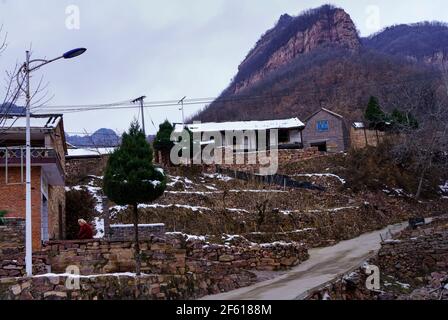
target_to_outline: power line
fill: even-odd
[[[279,98],[291,95],[296,92],[306,96],[313,95],[325,90],[335,89],[344,86],[344,84],[336,85],[316,87],[307,89],[302,88],[293,90],[289,89],[285,89],[275,94],[251,95],[238,95],[229,97],[207,98],[202,98],[186,99],[184,102],[184,106],[192,106],[209,104],[214,103],[221,103],[247,101],[261,99],[272,98]],[[62,106],[44,106],[39,108],[39,112],[52,112],[75,113],[106,110],[119,110],[140,108],[140,106],[133,105],[128,102],[121,102],[117,103],[113,103],[97,105],[88,105],[78,106],[74,105]],[[420,77],[416,77],[405,79],[398,81],[367,83],[355,86],[350,86],[351,89],[371,87],[382,87],[406,83],[436,79],[440,78],[440,73],[438,73],[433,76],[424,75]],[[148,102],[143,104],[143,108],[155,108],[178,107],[179,100],[168,100],[164,101],[158,101]],[[344,93],[348,95],[350,93]]]

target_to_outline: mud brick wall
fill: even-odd
[[[423,275],[436,271],[444,271],[448,270],[448,231],[444,230],[433,230],[429,229],[428,234],[424,235],[416,235],[407,239],[395,240],[384,243],[378,255],[379,265],[380,269],[388,274],[392,274],[398,279],[412,283],[416,276]]]
[[[91,175],[98,176],[103,176],[107,163],[109,156],[100,156],[102,157],[88,158],[67,158],[65,163],[66,179],[67,184],[72,185],[76,184],[80,181],[86,177]]]
[[[368,146],[374,146],[372,147],[378,146],[378,144],[382,142],[386,136],[385,132],[375,130],[361,129],[357,129],[352,127],[350,133],[350,137],[351,147],[354,149],[360,149],[364,148]]]

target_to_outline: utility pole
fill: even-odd
[[[183,126],[185,126],[185,122],[184,107],[184,100],[188,97],[184,96],[181,100],[179,100],[178,104],[182,105],[181,106],[181,107],[182,108],[178,109],[182,111],[182,122]]]
[[[131,102],[134,103],[140,102],[141,111],[142,119],[142,126],[143,132],[145,136],[145,140],[146,138],[145,122],[144,115],[144,99],[146,99],[146,96],[142,96],[138,98],[137,98]]]
[[[25,256],[26,272],[27,276],[32,276],[32,218],[31,191],[31,144],[30,121],[30,106],[31,102],[30,87],[30,52],[26,50],[26,63],[24,71],[26,72],[25,76],[26,86],[25,90],[26,98],[26,233]]]
[[[17,74],[17,82],[19,85],[19,89],[25,93],[26,101],[26,191],[26,208],[25,215],[26,219],[25,236],[25,256],[26,272],[27,276],[31,277],[33,272],[32,259],[32,213],[31,190],[31,128],[30,120],[31,118],[31,103],[30,80],[30,76],[31,72],[35,71],[48,64],[63,59],[71,59],[81,55],[88,49],[82,48],[78,48],[69,51],[58,57],[50,60],[42,59],[38,59],[30,60],[31,56],[30,51],[26,51],[26,61]],[[31,67],[32,63],[40,63],[38,65]],[[20,78],[23,71],[23,77],[21,80]],[[21,85],[25,82],[25,88]]]

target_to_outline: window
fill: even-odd
[[[329,130],[329,121],[327,120],[322,120],[317,122],[317,131],[322,132],[330,131]]]
[[[290,139],[289,138],[289,131],[285,130],[279,130],[279,143],[288,143]]]

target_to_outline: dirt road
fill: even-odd
[[[293,300],[305,298],[308,290],[315,288],[360,265],[370,256],[379,250],[381,241],[380,235],[387,239],[386,234],[390,231],[393,233],[403,230],[409,223],[403,223],[396,225],[390,226],[382,230],[366,234],[354,239],[338,243],[337,245],[331,247],[319,248],[310,250],[310,259],[284,274],[273,279],[255,284],[251,286],[225,293],[201,298],[204,300]]]

